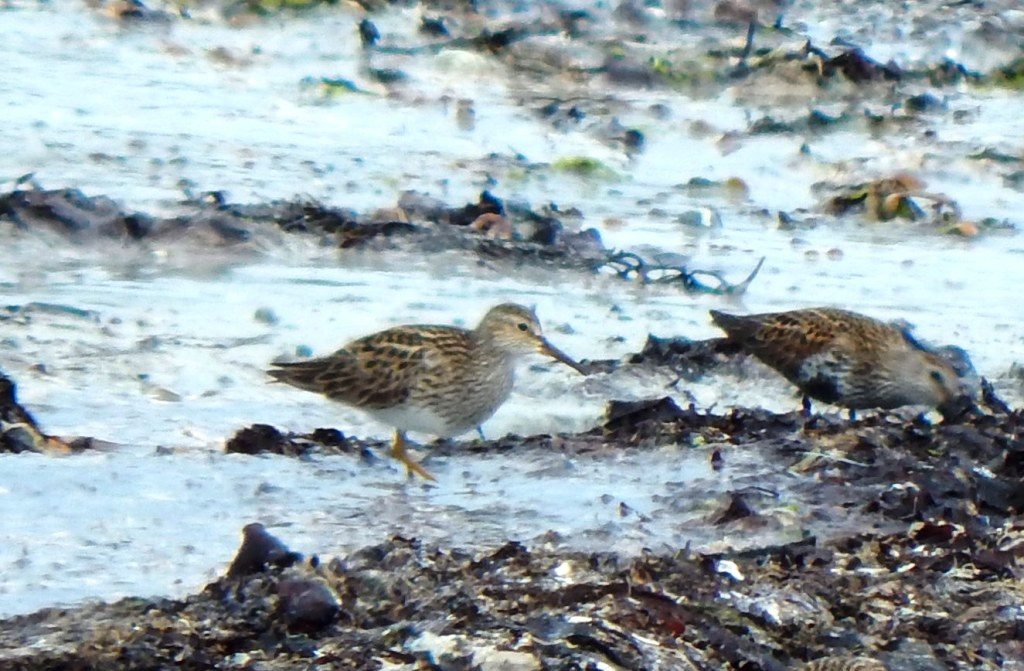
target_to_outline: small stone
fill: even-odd
[[[533,655],[525,652],[504,650],[500,650],[493,648],[484,648],[474,651],[472,663],[482,671],[529,671],[538,670],[542,668],[538,659]]]
[[[281,600],[281,614],[290,628],[306,631],[316,631],[332,623],[340,611],[340,606],[333,590],[325,583],[319,580],[296,578],[281,581],[278,587],[278,595]]]
[[[260,572],[271,566],[285,567],[294,564],[302,556],[298,553],[292,552],[283,542],[268,532],[262,523],[250,523],[243,528],[243,541],[227,572],[227,578],[233,578]]]
[[[721,217],[717,211],[707,207],[681,213],[677,218],[677,221],[685,226],[697,228],[705,228],[709,229],[722,227],[722,221]]]
[[[274,325],[278,323],[279,319],[275,312],[270,308],[266,307],[262,307],[255,310],[253,317],[256,322],[268,325]]]

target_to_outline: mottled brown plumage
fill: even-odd
[[[906,329],[849,311],[832,308],[818,308],[742,316],[710,311],[713,321],[745,350],[782,374],[808,397],[850,408],[893,408],[905,405],[924,405],[941,408],[965,393],[957,373],[945,359],[924,347],[909,335]]]
[[[448,326],[416,325],[394,327],[356,340],[328,356],[299,362],[277,364],[268,373],[275,379],[355,407],[397,429],[392,454],[406,465],[409,471],[433,479],[422,467],[409,459],[404,450],[406,431],[416,431],[444,437],[457,435],[475,427],[490,417],[507,398],[512,389],[515,365],[520,356],[537,351],[580,370],[575,362],[546,341],[534,311],[515,304],[503,304],[491,309],[476,328],[471,330]]]

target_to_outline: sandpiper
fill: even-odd
[[[804,412],[810,413],[810,398],[846,407],[852,411],[867,408],[889,409],[907,405],[938,407],[940,411],[967,393],[960,377],[947,359],[925,347],[909,333],[908,329],[856,313],[834,308],[816,308],[743,316],[711,311],[713,321],[747,352],[779,372],[802,391]]]
[[[410,477],[414,473],[433,481],[433,476],[406,452],[406,431],[420,432],[441,437],[452,437],[479,426],[503,404],[511,392],[516,364],[522,356],[535,352],[546,355],[583,373],[581,366],[546,340],[534,310],[509,302],[490,309],[474,330],[438,325],[408,325],[391,328],[357,339],[328,356],[291,363],[276,363],[268,374],[278,380],[352,406],[396,428],[390,455],[404,464]]]

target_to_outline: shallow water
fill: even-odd
[[[394,203],[402,189],[416,188],[458,204],[487,187],[506,198],[579,207],[609,245],[690,255],[692,267],[721,269],[738,281],[765,255],[765,268],[741,301],[689,296],[669,287],[638,287],[609,278],[484,266],[454,253],[414,259],[407,254],[328,250],[264,230],[246,250],[197,250],[174,244],[131,249],[72,243],[44,232],[3,230],[2,303],[22,308],[2,323],[2,368],[19,383],[20,397],[51,433],[92,435],[116,443],[108,452],[75,457],[3,456],[0,492],[0,615],[92,597],[190,593],[225,568],[244,524],[260,519],[298,551],[340,553],[401,533],[447,544],[478,547],[559,533],[558,543],[582,549],[706,548],[790,539],[805,529],[827,535],[837,522],[804,520],[800,480],[754,454],[729,454],[725,472],[709,471],[708,450],[677,447],[597,456],[538,453],[432,458],[427,463],[440,479],[437,488],[408,485],[392,461],[338,457],[303,460],[221,454],[221,445],[237,429],[257,421],[296,431],[331,425],[360,437],[387,437],[388,429],[313,395],[265,383],[266,363],[304,346],[321,355],[358,335],[401,322],[472,324],[491,304],[512,299],[535,305],[552,342],[578,358],[609,358],[640,350],[647,335],[713,336],[706,309],[773,310],[827,303],[915,323],[923,339],[962,345],[1008,400],[1021,403],[1021,382],[1009,372],[1024,350],[1016,307],[1024,276],[1023,245],[1014,233],[963,241],[906,224],[824,220],[815,229],[779,230],[774,211],[814,207],[813,181],[855,181],[908,169],[958,200],[969,218],[1018,219],[1024,197],[1003,184],[998,167],[964,157],[988,146],[1019,155],[1024,131],[1019,95],[967,89],[950,93],[949,109],[973,112],[955,123],[950,112],[926,121],[936,137],[910,131],[876,137],[858,129],[818,136],[753,136],[724,153],[717,138],[772,110],[740,89],[707,100],[657,89],[623,91],[621,121],[645,130],[648,149],[631,160],[602,143],[587,127],[558,133],[514,101],[520,93],[495,62],[474,53],[450,53],[404,62],[414,81],[401,96],[359,95],[314,105],[298,81],[306,76],[360,77],[360,55],[352,28],[358,17],[337,10],[234,29],[215,21],[124,28],[90,10],[21,2],[0,12],[10,38],[0,42],[7,73],[0,83],[0,174],[12,178],[30,171],[47,187],[75,186],[150,212],[172,211],[183,189],[224,189],[240,203],[307,194],[327,203],[360,209]],[[672,395],[703,407],[755,406],[788,411],[799,405],[792,389],[771,372],[751,366],[746,379],[723,375],[673,389],[671,376],[641,377],[627,371],[584,379],[558,365],[534,359],[523,371],[514,397],[483,427],[488,436],[580,430],[598,423],[607,399]],[[766,482],[779,492],[774,505],[793,525],[735,534],[707,523],[723,492]],[[602,159],[623,177],[611,182],[581,180],[547,171],[523,171],[514,154],[538,164],[577,154]],[[735,203],[673,188],[695,177],[744,179],[750,198]],[[461,131],[443,95],[473,90],[477,126]],[[679,215],[702,206],[719,211],[722,228],[691,228],[677,222]],[[399,12],[379,19],[382,30],[401,31],[409,22]],[[695,120],[716,130],[704,139],[689,132]],[[234,65],[209,54],[220,46],[236,54]],[[647,112],[653,103],[670,107],[668,122]],[[255,319],[259,309],[273,311],[275,324]]]

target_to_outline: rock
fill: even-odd
[[[278,595],[280,599],[280,613],[290,629],[308,632],[318,631],[335,621],[341,609],[335,593],[324,581],[305,578],[293,578],[281,581],[278,585]]]
[[[281,541],[269,533],[261,523],[250,523],[243,528],[243,541],[226,574],[228,578],[236,578],[260,572],[270,567],[284,568],[292,565],[300,559],[301,555],[292,551]]]
[[[539,671],[542,667],[539,660],[533,655],[528,653],[508,650],[500,650],[492,648],[484,648],[473,651],[472,663],[480,668],[480,671]]]

